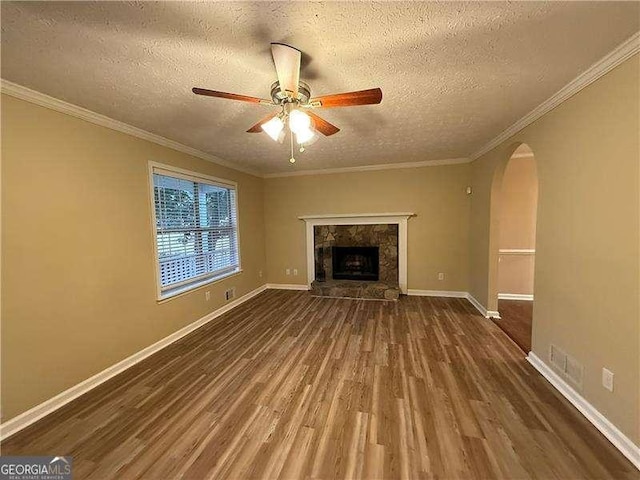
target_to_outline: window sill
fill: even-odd
[[[234,276],[241,274],[243,271],[240,267],[236,270],[219,276],[209,278],[190,284],[179,287],[161,294],[157,301],[158,304],[162,304],[179,297],[181,297],[205,286],[216,283]]]

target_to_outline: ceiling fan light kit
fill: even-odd
[[[276,116],[261,125],[262,130],[270,136],[273,140],[277,142],[282,143],[284,138],[284,123],[280,117]]]
[[[295,133],[297,143],[302,146],[302,151],[304,151],[304,146],[307,146],[313,143],[318,138],[314,131],[309,128],[307,128]]]
[[[271,43],[271,50],[278,79],[271,87],[271,100],[248,96],[199,88],[192,88],[194,94],[229,99],[264,105],[281,107],[280,111],[269,115],[247,130],[248,133],[265,132],[270,138],[279,143],[283,143],[286,133],[285,125],[289,126],[291,154],[290,163],[296,162],[293,152],[294,137],[301,153],[318,138],[317,131],[327,136],[337,133],[340,129],[309,110],[316,108],[326,108],[378,104],[382,101],[382,92],[380,88],[324,96],[315,98],[311,98],[311,88],[305,83],[300,81],[301,51],[295,48],[281,43]]]
[[[289,115],[289,126],[291,131],[297,134],[309,130],[311,126],[311,118],[306,114],[299,110],[292,110]]]

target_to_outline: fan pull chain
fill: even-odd
[[[294,164],[296,160],[294,157],[294,153],[293,136],[293,132],[290,132],[289,135],[290,140],[290,144],[291,158],[289,159],[290,163]]]

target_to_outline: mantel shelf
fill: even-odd
[[[412,212],[400,212],[398,213],[365,213],[343,214],[331,214],[309,215],[299,216],[298,219],[303,220],[323,220],[335,218],[337,219],[348,218],[369,218],[373,217],[380,218],[390,217],[401,218],[407,218],[417,215]]]

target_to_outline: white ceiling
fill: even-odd
[[[3,78],[220,157],[239,166],[266,173],[466,157],[561,88],[596,61],[640,29],[640,2],[499,2],[317,3],[67,2],[1,2],[2,74]],[[278,145],[263,134],[247,134],[245,130],[271,111],[269,107],[192,95],[193,86],[268,98],[270,85],[276,79],[269,50],[271,41],[290,43],[306,53],[301,79],[309,83],[315,96],[381,86],[384,97],[381,105],[321,110],[317,112],[342,129],[337,135],[321,139],[300,156],[294,166],[288,164],[288,145]]]

